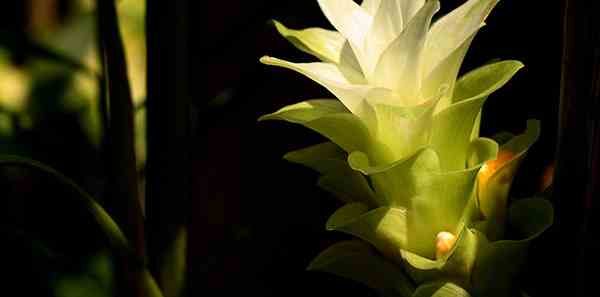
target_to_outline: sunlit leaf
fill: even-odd
[[[458,170],[464,168],[467,157],[467,150],[474,129],[475,121],[487,97],[508,82],[513,75],[524,65],[519,62],[515,61],[504,61],[481,67],[465,75],[457,82],[453,99],[454,103],[446,109],[434,115],[431,144],[440,156],[442,170]]]
[[[370,135],[368,130],[358,118],[349,112],[338,100],[317,99],[302,102],[285,107],[274,113],[263,116],[258,120],[282,120],[303,125],[323,135],[348,152],[357,150],[368,151],[370,144]]]
[[[486,220],[484,232],[489,239],[493,241],[502,238],[505,221],[508,195],[512,181],[520,164],[526,155],[528,148],[537,141],[540,131],[540,125],[539,121],[533,120],[527,121],[527,128],[524,133],[513,138],[505,144],[501,146],[498,159],[490,161],[483,166],[478,177],[478,200],[481,212]]]
[[[468,285],[472,276],[472,271],[477,259],[479,243],[479,239],[475,232],[465,227],[465,219],[460,225],[461,230],[455,244],[449,253],[440,258],[434,260],[406,250],[402,250],[402,257],[407,263],[406,268],[410,276],[419,283],[438,280],[447,276],[451,275],[455,281]]]
[[[339,32],[335,31],[327,30],[320,28],[311,28],[300,30],[289,29],[280,22],[273,20],[273,22],[278,32],[300,50],[315,56],[325,62],[332,62],[338,64],[340,61],[340,55],[342,51],[342,48],[346,40]]]
[[[324,176],[319,177],[318,184],[320,187],[333,194],[339,199],[344,202],[361,202],[373,207],[379,204],[377,201],[377,197],[373,192],[365,177],[360,173],[350,168],[346,160],[347,153],[343,151],[340,147],[330,142],[327,142],[287,153],[284,157],[288,161],[304,165],[317,171]]]
[[[383,292],[394,292],[397,294],[391,296],[411,296],[414,288],[400,267],[386,260],[365,242],[354,240],[336,243],[318,255],[309,265],[308,270],[322,271],[353,280],[364,284],[373,289]]]
[[[377,142],[378,151],[369,154],[371,161],[375,164],[387,164],[405,158],[421,148],[427,146],[431,135],[433,111],[437,100],[432,100],[420,105],[405,107],[392,104],[386,104],[378,102],[380,101],[391,101],[389,97],[382,100],[386,94],[383,92],[374,91],[370,93],[370,97],[366,102],[364,115],[363,117],[374,138]],[[372,114],[366,113],[367,110],[372,111]],[[367,116],[371,115],[372,119]]]
[[[327,229],[344,232],[353,235],[373,244],[379,251],[391,259],[401,261],[400,249],[406,246],[407,235],[406,224],[406,210],[398,208],[383,207],[368,211],[367,205],[356,203],[352,203],[344,206],[336,211],[330,218],[327,223]]]
[[[433,259],[435,254],[435,238],[438,233],[444,231],[458,234],[461,229],[459,222],[465,217],[470,217],[474,207],[470,201],[474,201],[475,187],[475,179],[481,163],[467,169],[445,172],[440,170],[440,161],[436,152],[430,149],[422,149],[409,158],[384,166],[371,166],[366,155],[357,151],[349,155],[349,164],[355,169],[370,177],[374,188],[377,195],[383,195],[390,206],[403,208],[407,210],[407,245],[402,248],[427,258]],[[493,149],[485,150],[480,148],[481,153],[494,153]],[[486,156],[481,155],[481,161],[490,159],[494,155]]]

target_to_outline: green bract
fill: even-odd
[[[456,78],[469,44],[498,0],[470,0],[431,25],[432,18],[440,7],[439,0],[364,0],[361,6],[350,0],[318,0],[321,9],[337,31],[315,28],[294,31],[275,21],[275,28],[297,48],[318,58],[322,62],[294,63],[271,57],[261,57],[261,62],[294,70],[322,85],[339,99],[314,99],[291,105],[265,116],[259,120],[282,120],[302,125],[323,135],[330,141],[286,154],[285,159],[313,168],[321,174],[318,184],[346,203],[327,220],[327,229],[348,233],[360,239],[336,244],[317,257],[308,268],[326,271],[364,283],[387,296],[509,296],[514,285],[511,281],[519,263],[502,259],[508,256],[521,259],[528,242],[552,223],[552,207],[542,199],[521,200],[508,208],[508,192],[512,178],[526,152],[539,136],[539,121],[529,121],[525,132],[501,147],[493,140],[479,136],[481,109],[488,96],[508,82],[523,66],[520,62],[509,60],[486,65]],[[441,254],[435,238],[442,231],[457,237],[449,252]],[[519,241],[501,241],[506,223],[522,233]],[[482,166],[489,170],[501,161],[482,183]],[[494,283],[492,273],[497,270],[500,276]],[[510,150],[510,159],[500,159]]]

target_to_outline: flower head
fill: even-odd
[[[260,59],[263,63],[292,69],[319,83],[333,93],[349,111],[361,119],[377,143],[387,147],[388,156],[373,157],[378,163],[394,161],[406,156],[428,142],[431,118],[436,113],[448,107],[452,102],[457,74],[466,52],[474,36],[483,25],[485,19],[498,0],[470,0],[431,25],[433,16],[440,8],[439,0],[364,0],[361,6],[350,0],[318,0],[320,7],[337,32],[314,27],[303,30],[292,30],[275,21],[278,31],[302,50],[319,58],[323,62],[305,63],[294,63],[266,56]]]
[[[274,113],[263,116],[260,120],[283,120],[303,125],[323,135],[331,141],[289,153],[284,158],[310,167],[320,172],[319,186],[333,193],[345,203],[328,220],[327,229],[345,232],[369,243],[354,241],[340,243],[323,252],[311,265],[311,269],[325,270],[363,282],[377,289],[401,291],[401,296],[414,296],[410,286],[398,288],[399,280],[404,274],[381,258],[403,265],[416,283],[449,277],[487,296],[489,288],[479,286],[499,267],[504,275],[510,275],[512,264],[493,262],[508,249],[520,250],[551,223],[552,210],[543,201],[531,199],[507,211],[508,189],[518,165],[539,134],[539,122],[530,121],[524,134],[516,136],[501,147],[492,139],[479,137],[481,110],[488,96],[508,82],[523,65],[517,61],[502,61],[482,66],[457,79],[457,74],[471,41],[498,0],[470,0],[432,24],[433,15],[439,10],[439,0],[364,0],[360,6],[351,0],[318,0],[320,7],[336,31],[314,28],[294,31],[275,21],[276,29],[299,49],[320,58],[321,62],[295,63],[271,57],[260,58],[262,63],[293,69],[324,86],[340,100],[314,99],[287,106]],[[503,225],[512,218],[516,226],[525,226],[527,238],[517,243],[498,247],[489,242],[502,237]],[[531,209],[540,212],[530,228],[523,219]],[[363,267],[365,263],[378,268],[366,271],[348,268]],[[381,272],[376,280],[371,274],[375,271]],[[375,247],[380,254],[373,253],[370,248]]]

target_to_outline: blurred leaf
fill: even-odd
[[[29,38],[23,38],[12,33],[4,31],[0,31],[0,46],[5,47],[13,52],[19,52],[28,56],[40,58],[60,64],[71,68],[74,70],[83,72],[94,77],[98,76],[97,72],[94,71],[80,62],[59,51],[50,48]]]
[[[85,271],[74,274],[60,277],[54,286],[54,291],[57,297],[78,297],[82,296],[99,297],[107,297],[114,296],[114,274],[112,260],[107,254],[101,254],[91,257]]]
[[[49,175],[66,187],[76,191],[77,197],[94,217],[99,226],[110,242],[112,247],[118,250],[127,250],[129,249],[127,240],[122,232],[116,223],[104,209],[88,194],[74,182],[57,171],[50,167],[36,161],[16,156],[2,155],[0,158],[0,166],[14,166],[27,168],[42,172]]]
[[[163,297],[161,293],[152,277],[142,265],[142,261],[133,253],[127,239],[117,224],[105,210],[86,192],[82,189],[74,182],[57,171],[50,167],[36,161],[16,156],[2,155],[0,158],[0,167],[5,166],[15,167],[14,166],[27,168],[47,174],[62,185],[74,191],[76,195],[74,196],[90,213],[94,218],[101,230],[108,240],[110,245],[113,250],[129,258],[140,275],[145,289],[149,297]]]
[[[163,263],[160,270],[161,278],[160,282],[162,286],[162,290],[164,294],[164,297],[177,297],[181,296],[185,285],[186,267],[187,230],[182,226],[178,231],[175,238],[171,243],[171,245],[163,255]]]
[[[414,297],[470,297],[471,295],[465,290],[457,285],[450,282],[437,282],[424,284],[418,287],[413,296]]]

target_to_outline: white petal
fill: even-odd
[[[367,13],[364,9],[351,0],[317,0],[323,12],[334,27],[352,43],[358,45],[362,45],[367,32],[371,25],[372,21],[372,16]]]
[[[400,0],[381,0],[381,3],[375,15],[370,29],[365,42],[365,55],[367,59],[366,69],[364,71],[368,76],[372,73],[381,54],[391,43],[394,40],[402,33],[403,23],[401,7],[399,5]]]
[[[420,89],[422,70],[421,72],[421,55],[431,21],[432,16],[439,10],[439,0],[431,0],[426,3],[410,22],[400,36],[397,37],[383,53],[378,62],[373,75],[370,79],[377,86],[394,90],[409,101],[420,101],[418,92]]]
[[[451,104],[453,92],[459,70],[470,45],[477,32],[477,31],[470,36],[457,48],[434,68],[429,75],[424,78],[422,92],[423,96],[427,98],[432,97],[439,93],[440,88],[446,88],[445,94],[436,107],[436,113],[439,111],[444,109]]]
[[[365,69],[366,61],[364,51],[365,38],[373,20],[372,16],[360,6],[351,0],[318,0],[321,9],[334,28],[340,32],[349,42],[353,50],[357,57],[362,69]]]
[[[361,6],[365,11],[371,15],[375,15],[376,12],[380,5],[380,2],[383,0],[364,0],[361,5]]]
[[[370,88],[368,85],[362,85],[354,84],[349,81],[335,64],[318,62],[316,63],[294,63],[279,59],[265,56],[259,60],[264,64],[282,67],[293,70],[302,74],[323,86],[331,92],[352,112],[356,114],[366,95]]]
[[[425,58],[426,62],[425,69],[426,74],[430,73],[438,64],[482,26],[486,18],[499,0],[470,0],[435,22],[430,31],[425,50]]]
[[[317,57],[322,61],[337,64],[348,80],[354,83],[362,84],[366,84],[359,62],[347,40],[337,31],[326,30],[321,28],[311,28],[300,30],[289,29],[281,23],[277,21],[273,21],[278,32],[300,50]]]
[[[425,4],[425,0],[395,0],[398,2],[402,12],[402,17],[404,24],[407,24],[414,16],[424,5]]]
[[[340,53],[339,62],[337,66],[344,75],[348,81],[354,84],[366,84],[367,82],[362,72],[360,64],[352,48],[348,41],[346,41],[343,46]]]

